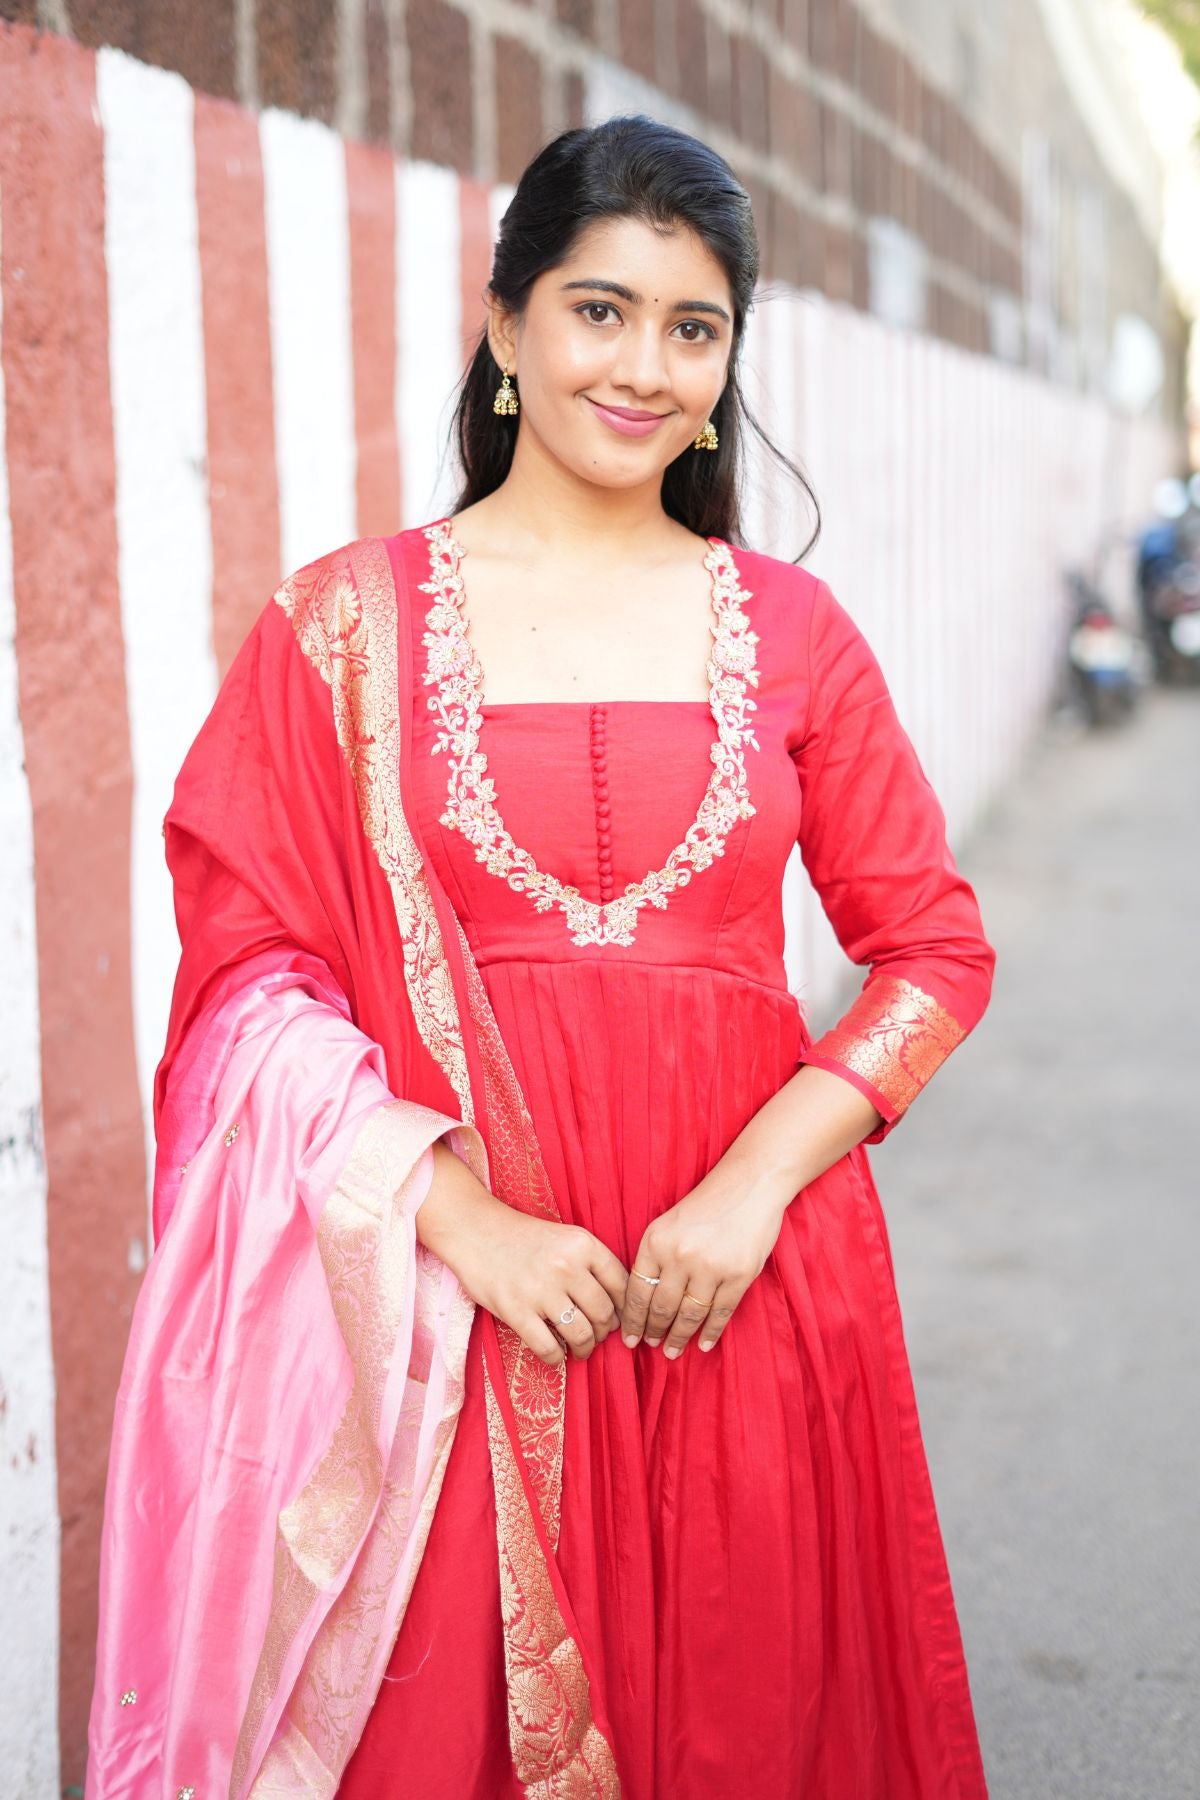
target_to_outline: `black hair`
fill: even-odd
[[[685,226],[703,242],[726,273],[734,304],[734,324],[725,385],[711,415],[719,439],[716,451],[686,449],[663,471],[662,500],[666,513],[699,536],[716,535],[736,545],[742,542],[741,499],[745,427],[749,426],[772,455],[792,472],[808,494],[817,517],[816,529],[797,561],[811,550],[821,530],[815,493],[802,470],[774,445],[747,408],[739,383],[739,353],[759,274],[759,249],[749,196],[723,158],[697,138],[644,114],[616,115],[596,125],[566,130],[544,146],[526,168],[502,217],[488,286],[498,303],[519,317],[535,279],[567,259],[580,233],[599,218],[633,217],[659,229]],[[511,467],[519,416],[497,415],[492,406],[502,374],[491,351],[485,323],[461,380],[452,425],[464,477],[451,511],[458,512],[498,489]]]

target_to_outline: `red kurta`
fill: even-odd
[[[568,1359],[559,1566],[600,1684],[626,1800],[738,1795],[787,1800],[980,1800],[985,1788],[956,1616],[926,1468],[880,1200],[861,1144],[795,1197],[773,1252],[710,1354],[626,1348],[615,1332],[585,1360]],[[427,851],[464,928],[529,1110],[563,1218],[588,1227],[629,1266],[647,1223],[689,1193],[801,1061],[834,1069],[872,1098],[886,1122],[866,1141],[878,1143],[987,1005],[994,961],[973,894],[946,848],[944,815],[895,713],[876,660],[847,613],[813,575],[740,548],[734,553],[758,654],[753,733],[744,761],[753,817],[736,819],[712,864],[637,917],[633,944],[576,945],[560,908],[539,912],[443,823],[449,768],[438,739],[427,617],[447,567],[431,554],[431,525],[400,534],[414,656],[414,808]],[[509,1755],[494,1502],[485,1426],[478,1314],[468,1357],[466,1399],[424,1557],[384,1684],[338,1793],[348,1800],[486,1800],[520,1793]],[[503,824],[541,869],[603,900],[658,868],[692,823],[711,771],[714,718],[706,702],[487,703],[480,738]],[[795,842],[845,950],[871,974],[847,1017],[815,1047],[783,968],[782,874]]]

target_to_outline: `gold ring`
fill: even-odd
[[[651,1284],[657,1284],[662,1280],[661,1276],[648,1276],[634,1269],[630,1272]]]
[[[690,1299],[703,1306],[707,1309],[710,1309],[713,1303],[711,1300],[706,1302],[702,1300],[698,1297],[691,1294],[686,1290],[681,1299]]]

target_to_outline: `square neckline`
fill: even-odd
[[[581,699],[561,700],[557,699],[492,702],[484,698],[479,703],[480,714],[556,709],[579,710],[584,708],[607,711],[617,707],[670,707],[702,710],[712,717],[712,694],[705,699],[671,699],[649,698],[590,700]],[[445,526],[459,553],[460,559],[468,554],[458,539],[453,526],[453,515],[443,515],[428,524],[414,528],[422,534],[441,526]],[[705,533],[710,555],[713,547],[720,545],[732,557],[732,548],[724,539]]]

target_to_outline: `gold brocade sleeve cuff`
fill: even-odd
[[[966,1028],[934,997],[906,979],[886,974],[869,980],[846,1014],[817,1040],[800,1060],[845,1076],[875,1104],[883,1122],[862,1141],[872,1144],[883,1140],[940,1065],[966,1035]]]

